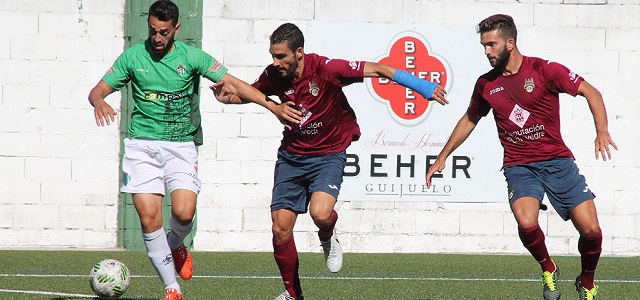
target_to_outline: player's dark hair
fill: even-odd
[[[149,9],[149,13],[148,14],[150,18],[152,16],[163,22],[171,21],[174,26],[178,23],[179,14],[179,10],[176,4],[169,0],[158,0],[151,5]]]
[[[502,14],[495,14],[483,20],[478,24],[476,29],[478,33],[482,34],[494,30],[498,30],[502,37],[505,41],[510,38],[512,38],[517,42],[517,29],[513,19],[511,16]]]
[[[285,23],[280,26],[275,30],[270,37],[270,44],[272,45],[279,44],[285,42],[288,44],[289,49],[294,52],[300,47],[304,48],[304,38],[303,34],[299,28],[295,24],[289,23]]]

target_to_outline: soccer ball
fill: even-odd
[[[131,278],[128,268],[120,261],[113,259],[104,259],[93,266],[92,270],[90,271],[89,282],[91,288],[98,297],[105,299],[115,299],[123,295],[129,286]]]

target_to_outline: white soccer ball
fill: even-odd
[[[130,285],[131,277],[128,268],[120,261],[113,259],[104,259],[93,266],[92,270],[90,272],[90,276],[89,281],[91,288],[98,297],[106,299],[115,299],[123,295]]]

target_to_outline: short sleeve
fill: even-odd
[[[546,65],[544,66],[543,71],[544,76],[546,77],[549,84],[549,88],[553,91],[559,93],[566,93],[575,96],[577,95],[579,86],[584,79],[579,75],[563,65],[555,62],[548,61]]]
[[[214,82],[220,81],[228,71],[226,67],[221,63],[210,55],[204,51],[198,50],[199,51],[194,51],[191,57],[194,61],[199,74],[208,79]]]
[[[102,80],[104,81],[115,90],[119,90],[123,87],[129,82],[130,78],[129,66],[130,59],[129,57],[131,52],[126,51],[120,55],[113,64],[107,71]]]
[[[259,77],[252,85],[254,87],[264,94],[268,96],[274,95],[274,92],[272,88],[271,89],[272,84],[271,83],[272,81],[269,76],[269,71],[270,67],[266,67]]]
[[[345,86],[354,83],[363,81],[364,75],[364,69],[365,61],[349,61],[341,59],[331,59],[324,57],[319,57],[318,68],[322,73],[321,75],[326,79],[338,86]]]
[[[473,118],[478,119],[486,116],[489,112],[491,108],[488,102],[483,98],[483,92],[485,84],[484,85],[485,79],[484,81],[481,76],[477,81],[474,88],[468,109],[467,110],[467,114]]]

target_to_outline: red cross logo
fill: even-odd
[[[426,43],[420,35],[415,32],[406,32],[397,36],[392,43],[386,56],[381,58],[378,62],[382,64],[387,64],[406,71],[422,79],[431,81],[437,83],[446,89],[448,78],[448,68],[444,59],[431,55]],[[379,101],[385,102],[396,117],[395,119],[401,123],[406,124],[416,124],[421,122],[426,117],[430,104],[427,100],[418,93],[411,90],[384,78],[372,78],[370,82],[372,93]]]

